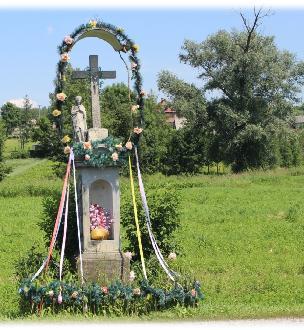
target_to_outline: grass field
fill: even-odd
[[[181,210],[182,226],[178,234],[183,246],[184,253],[176,259],[176,267],[189,270],[190,275],[201,281],[206,300],[196,309],[176,308],[172,310],[150,314],[144,319],[169,319],[180,318],[203,319],[251,318],[286,316],[304,316],[304,206],[302,202],[304,193],[304,167],[263,172],[253,172],[239,175],[177,177],[165,177],[160,175],[148,176],[144,178],[147,190],[160,186],[178,190],[182,197]],[[60,190],[61,182],[52,175],[50,161],[35,162],[29,167],[29,160],[18,160],[19,166],[15,165],[15,171],[0,184],[0,295],[0,318],[5,319],[18,317],[18,296],[14,268],[19,257],[25,254],[35,241],[42,245],[42,233],[37,224],[40,216],[42,198],[52,189]],[[128,190],[128,180],[122,179],[122,192]],[[67,315],[60,315],[53,318],[72,319]],[[80,316],[75,319],[85,318]]]

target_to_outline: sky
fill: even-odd
[[[54,90],[53,82],[55,77],[56,67],[59,58],[57,47],[65,36],[69,34],[79,25],[87,22],[91,19],[96,18],[124,29],[125,33],[141,47],[137,56],[141,59],[144,90],[148,92],[152,89],[156,95],[161,96],[157,88],[157,74],[163,70],[168,70],[188,82],[193,82],[201,88],[202,82],[196,78],[198,72],[179,61],[178,55],[184,40],[189,39],[201,42],[209,35],[221,29],[225,29],[229,31],[234,28],[239,29],[243,26],[239,14],[240,10],[252,18],[252,10],[230,6],[232,8],[218,8],[214,9],[200,8],[165,9],[160,8],[122,9],[94,8],[89,10],[81,9],[8,9],[0,8],[0,31],[1,37],[0,60],[0,105],[9,100],[23,98],[26,94],[37,104],[43,106],[49,106],[49,93]],[[304,60],[304,44],[303,40],[304,22],[304,9],[270,8],[274,14],[265,19],[260,31],[266,35],[274,35],[276,43],[279,49],[285,49],[295,53],[299,60]],[[117,80],[109,80],[104,82],[104,86],[116,82],[127,82],[127,72],[117,53],[104,41],[93,38],[88,38],[76,44],[71,53],[71,65],[85,70],[89,62],[89,54],[99,55],[99,66],[104,70],[117,70]]]

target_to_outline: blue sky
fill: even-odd
[[[142,63],[142,71],[144,82],[144,90],[152,90],[159,95],[156,82],[158,73],[164,69],[172,71],[185,80],[201,86],[200,80],[195,79],[196,72],[188,66],[180,63],[177,57],[184,39],[202,41],[210,34],[222,29],[241,28],[241,22],[238,8],[224,9],[209,9],[203,8],[175,10],[171,9],[140,9],[112,10],[99,8],[87,10],[32,10],[10,10],[0,9],[1,50],[0,55],[0,105],[11,99],[20,99],[26,94],[40,105],[49,105],[48,93],[52,92],[56,64],[58,60],[57,46],[66,35],[73,31],[75,27],[88,21],[92,18],[99,18],[104,21],[124,28],[125,32],[140,46],[139,56]],[[265,19],[260,32],[269,35],[275,35],[277,46],[281,49],[286,49],[297,54],[298,59],[304,59],[304,45],[303,41],[304,21],[304,9],[274,9],[274,15]],[[104,70],[117,70],[117,77],[116,82],[127,82],[127,74],[122,63],[117,54],[110,46],[102,41],[90,38],[77,43],[71,53],[71,62],[74,67],[79,67],[83,69],[88,66],[88,55],[93,54],[99,55],[100,65]],[[249,15],[252,11],[242,10]]]

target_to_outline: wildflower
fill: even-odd
[[[168,257],[169,260],[176,260],[177,257],[176,254],[177,253],[171,252]]]

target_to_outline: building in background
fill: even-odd
[[[177,129],[177,130],[181,128],[185,125],[186,120],[187,119],[183,117],[179,117],[174,109],[168,106],[166,100],[162,98],[159,104],[165,115],[166,121],[169,124],[175,129]]]

